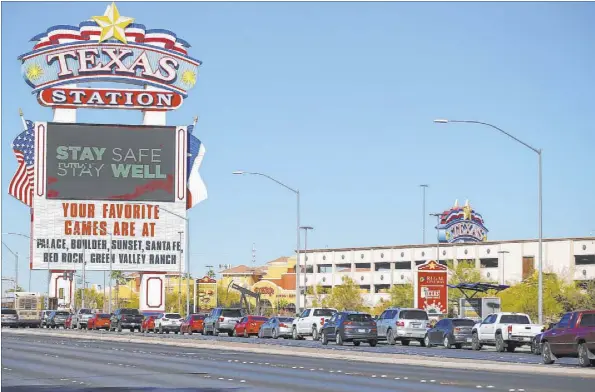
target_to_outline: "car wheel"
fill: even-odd
[[[232,336],[234,337],[237,337],[237,332],[235,328],[234,327],[233,334]]]
[[[482,346],[479,340],[477,333],[474,333],[472,336],[472,349],[476,351],[477,351],[481,350]]]
[[[134,333],[135,329],[136,328],[131,328],[129,329],[131,333]]]
[[[117,330],[118,332],[122,332],[122,328],[121,324],[118,324]]]
[[[264,338],[263,337],[262,329],[260,329],[258,333],[258,338],[260,339]]]
[[[495,347],[497,352],[504,352],[505,350],[505,346],[504,341],[501,334],[497,334],[495,338]]]
[[[426,333],[426,336],[424,338],[425,346],[427,347],[431,347],[431,343],[428,335]]]
[[[425,340],[426,339],[421,339],[417,341],[419,342],[421,347],[426,347]]]
[[[410,342],[409,340],[402,340],[401,343],[403,346],[409,346]]]
[[[583,367],[587,367],[591,366],[591,361],[589,358],[589,354],[588,349],[586,343],[580,343],[578,347],[578,361],[580,366]]]
[[[443,344],[446,349],[450,349],[452,345],[450,339],[451,338],[447,335],[446,335],[443,340]]]
[[[249,334],[246,328],[245,327],[243,337],[245,338],[249,338]]]
[[[179,331],[174,331],[175,334],[179,334]]]
[[[357,347],[360,346],[360,342],[359,341],[355,341],[354,340],[353,345]]]
[[[322,345],[327,345],[328,343],[328,338],[325,332],[323,331],[322,330],[321,337],[321,341]]]
[[[188,330],[188,335],[192,335],[193,334],[193,330],[191,329]]]
[[[163,328],[160,324],[159,329],[159,334],[163,334]]]
[[[515,345],[509,343],[506,347],[506,351],[512,353],[515,351],[516,347]]]
[[[542,353],[542,360],[544,364],[552,364],[556,361],[552,358],[551,348],[549,344],[549,342],[544,342],[541,349]]]
[[[278,337],[278,333],[276,329],[273,329],[271,334],[273,339],[277,339]]]
[[[371,340],[369,341],[368,342],[371,347],[376,347],[377,345],[377,340]]]
[[[230,331],[228,332],[228,336],[232,337],[230,336],[232,336],[232,332]],[[219,333],[220,332],[217,332],[217,337]]]
[[[394,334],[392,329],[389,329],[387,332],[387,343],[390,345],[395,345],[396,341],[395,342]]]
[[[338,333],[337,331],[336,336],[336,343],[338,346],[342,346],[343,344],[343,339],[339,331]]]
[[[312,337],[314,341],[318,341],[319,339],[319,334],[316,326],[313,326],[312,329]]]
[[[458,343],[454,345],[456,349],[460,349],[462,348],[462,344]]]
[[[167,330],[165,331],[167,335],[168,334],[170,333],[170,330]]]
[[[292,338],[295,340],[299,340],[299,336],[297,332],[297,329],[294,327],[292,330]]]

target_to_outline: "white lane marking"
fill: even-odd
[[[317,369],[310,369],[310,371],[315,371]]]
[[[72,380],[72,383],[76,383],[77,381],[76,380]]]
[[[385,378],[388,376],[384,375],[381,375],[381,378]]]
[[[420,380],[421,383],[426,383],[426,380]]]
[[[370,376],[373,378],[374,378],[378,377],[375,375]]]
[[[264,363],[265,365],[269,365],[269,363]]]
[[[513,389],[509,389],[509,392],[514,392],[517,390]]]
[[[224,378],[222,377],[217,378],[220,380],[224,380]]]
[[[229,380],[228,378],[228,381],[232,381],[234,380],[230,378]]]
[[[479,389],[483,387],[481,385],[477,385],[477,386],[475,387]]]
[[[244,383],[247,381],[243,380],[240,380],[240,383]]]
[[[435,383],[437,381],[433,380],[430,380],[431,383]]]

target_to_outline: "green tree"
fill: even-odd
[[[22,287],[17,285],[16,292],[23,292],[25,291]],[[15,292],[14,286],[13,288],[6,290],[6,292]]]
[[[217,298],[218,306],[226,307],[239,306],[240,304],[240,293],[224,284],[222,281],[217,283]]]
[[[331,292],[322,302],[323,306],[333,307],[340,311],[345,310],[361,311],[366,310],[366,306],[364,306],[363,299],[360,287],[353,280],[346,276],[342,277],[342,284],[334,287]]]
[[[554,322],[558,321],[561,315],[566,312],[586,308],[592,307],[593,303],[593,292],[589,292],[589,286],[585,289],[580,287],[574,282],[568,282],[558,275],[549,273],[543,273],[543,307],[544,321],[550,321]],[[538,275],[536,271],[534,274],[522,282],[518,283],[503,291],[498,295],[501,299],[503,311],[507,311],[525,313],[529,314],[533,320],[537,320],[538,312],[537,308],[538,300]]]
[[[85,304],[85,308],[98,309],[103,309],[104,301],[103,292],[99,292],[92,289],[86,288],[84,290]],[[82,306],[82,295],[83,289],[77,289],[75,295],[75,308],[80,309]]]
[[[413,284],[409,283],[404,284],[396,284],[389,290],[390,296],[389,306],[393,307],[414,307],[414,289]]]

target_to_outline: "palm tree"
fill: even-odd
[[[114,270],[111,274],[110,276],[112,280],[115,280],[116,288],[116,308],[120,307],[119,306],[119,285],[127,283],[123,272]]]

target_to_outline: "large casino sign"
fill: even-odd
[[[103,16],[96,16],[75,26],[57,25],[31,39],[35,44],[32,51],[20,56],[22,75],[42,105],[65,107],[126,108],[132,109],[171,110],[180,106],[187,93],[196,83],[200,61],[188,56],[189,44],[169,30],[159,29],[148,29],[143,25],[133,23],[134,19],[119,15],[116,5],[112,4]],[[96,82],[116,82],[154,87],[158,92],[111,89],[73,89],[69,86]]]
[[[454,206],[441,214],[439,224],[437,227],[439,235],[439,241],[449,243],[476,242],[483,242],[487,240],[488,229],[484,225],[484,221],[481,215],[471,208],[468,201],[463,207],[459,207],[457,200]]]

